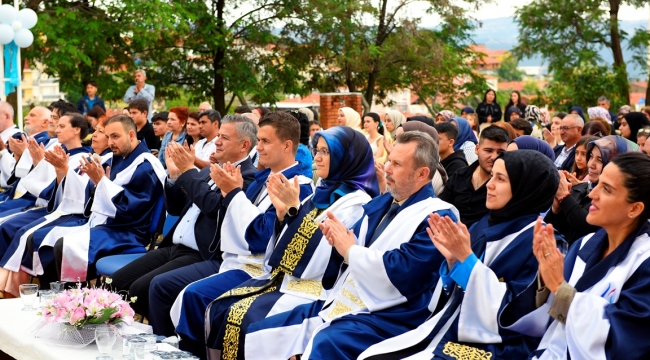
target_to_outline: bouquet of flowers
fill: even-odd
[[[127,302],[119,294],[100,288],[76,288],[67,290],[59,294],[52,300],[43,306],[40,313],[47,323],[61,323],[79,328],[92,324],[106,324],[115,325],[123,322],[129,325],[133,323],[135,314],[129,304],[137,300],[134,298]]]

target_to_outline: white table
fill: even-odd
[[[0,350],[18,360],[43,360],[47,359],[58,360],[93,360],[100,354],[94,343],[80,349],[56,346],[44,343],[41,339],[35,338],[31,330],[35,324],[40,321],[40,317],[36,315],[37,311],[30,312],[22,311],[23,304],[21,299],[1,299],[0,304]],[[122,359],[122,343],[119,337],[111,355],[116,360]],[[171,351],[177,350],[166,344],[158,344],[161,350]]]

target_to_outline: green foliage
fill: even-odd
[[[629,102],[629,88],[625,60],[623,56],[621,45],[627,34],[619,28],[618,13],[620,6],[626,5],[641,8],[645,6],[647,0],[578,0],[574,1],[558,0],[535,0],[529,5],[519,8],[516,13],[516,20],[519,30],[519,43],[513,50],[515,55],[521,58],[540,54],[548,64],[550,72],[554,73],[557,78],[568,78],[583,62],[609,68],[616,73],[615,80],[611,85],[613,90],[628,99],[624,103]],[[611,67],[603,61],[602,51],[611,51],[615,63]]]
[[[506,55],[503,59],[501,63],[500,68],[496,71],[500,81],[505,81],[509,82],[514,81],[521,81],[525,73],[517,69],[518,63],[518,59],[510,55]]]
[[[524,83],[523,91],[522,89],[522,95],[533,95],[537,93],[538,91],[538,83],[533,80],[529,80]]]
[[[610,101],[614,109],[627,103],[627,99],[620,93],[616,91],[616,86],[619,81],[619,75],[606,66],[602,66],[585,63],[581,63],[565,77],[555,77],[546,88],[537,91],[537,98],[533,99],[532,103],[539,106],[549,105],[549,107],[559,110],[568,111],[570,107],[575,105],[580,106],[584,109],[587,107],[596,106],[598,97],[602,95],[606,96]]]

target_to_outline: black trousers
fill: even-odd
[[[202,261],[204,261],[198,251],[182,245],[174,245],[170,247],[166,247],[150,251],[143,256],[125,266],[113,274],[111,286],[118,291],[128,291],[129,298],[137,296],[137,301],[131,305],[136,312],[147,318],[150,318],[149,305],[149,287],[151,282],[154,277],[160,274]],[[169,314],[160,314],[160,316],[169,316]]]

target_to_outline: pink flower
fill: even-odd
[[[83,307],[82,307],[75,308],[70,317],[70,324],[74,325],[78,322],[84,319],[86,315],[86,313]]]

